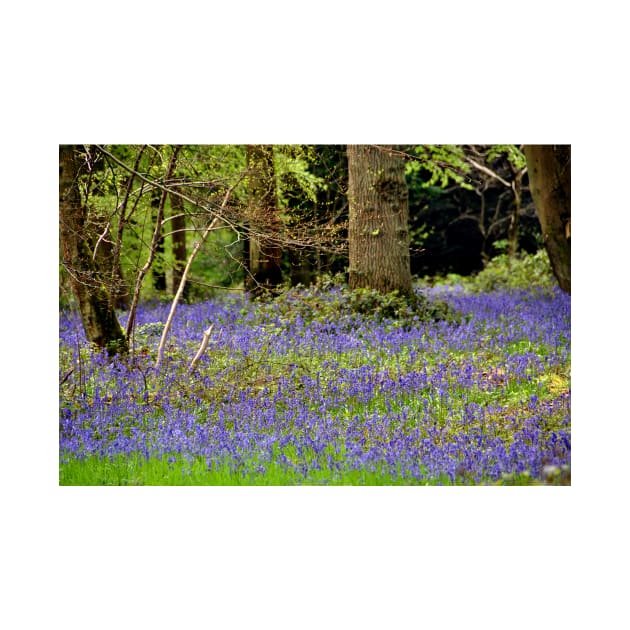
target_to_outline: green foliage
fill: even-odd
[[[232,287],[239,284],[242,279],[241,257],[242,253],[242,241],[238,241],[234,233],[228,229],[222,229],[211,233],[191,266],[191,271],[188,286],[188,301],[193,302],[212,298],[221,287]]]
[[[468,182],[467,174],[471,172],[471,167],[466,161],[463,148],[458,145],[421,145],[413,147],[413,152],[418,158],[407,162],[407,174],[423,170],[429,174],[430,179],[422,185],[427,188],[436,185],[446,188],[451,181],[466,189],[473,189]]]
[[[104,235],[104,242],[115,244],[123,210],[124,218],[120,256],[120,269],[129,289],[133,290],[139,271],[147,261],[155,225],[156,209],[155,204],[162,192],[136,176],[129,188],[130,173],[105,154],[90,150],[81,157],[85,165],[82,172],[80,185],[94,235]],[[139,173],[161,184],[167,184],[201,205],[185,202],[187,237],[189,254],[196,237],[192,230],[203,230],[212,217],[203,209],[218,207],[228,187],[234,184],[246,169],[245,145],[185,145],[180,148],[175,171],[170,182],[164,180],[175,147],[171,145],[105,145],[104,149],[131,168],[136,165]],[[226,229],[212,233],[191,269],[188,299],[206,299],[213,296],[212,286],[232,286],[240,281],[238,259],[241,247],[230,247],[236,239],[233,231]],[[140,296],[142,300],[164,299],[170,297],[153,285],[152,276],[164,272],[169,280],[175,265],[171,236],[166,236],[152,263],[151,271],[144,280]],[[170,194],[165,201],[163,234],[168,234],[173,226],[168,219],[174,214]],[[247,188],[244,178],[233,192],[232,203],[236,207],[246,200]]]
[[[541,249],[534,254],[521,253],[511,257],[506,253],[501,253],[488,262],[485,268],[476,275],[466,277],[455,274],[450,274],[444,278],[440,279],[435,283],[445,285],[460,285],[473,292],[486,292],[504,289],[534,289],[549,290],[557,285],[551,269],[548,256],[545,250]],[[507,241],[499,241],[494,244],[497,249],[502,249],[507,246]]]
[[[130,181],[130,172],[116,162],[116,158],[158,183],[174,188],[200,204],[185,202],[188,254],[198,234],[211,220],[206,208],[216,208],[228,188],[246,172],[246,145],[184,145],[180,147],[175,171],[170,182],[164,179],[175,147],[171,145],[103,145],[109,155],[89,146],[81,158],[80,190],[87,207],[94,248],[99,237],[102,252],[105,243],[116,247],[122,211],[124,216],[120,254],[120,270],[128,289],[132,291],[140,270],[148,259],[155,224],[156,198],[162,192],[138,177]],[[327,238],[336,247],[339,238],[345,238],[341,222],[332,229],[326,222],[343,220],[345,193],[347,174],[343,169],[343,147],[332,147],[332,159],[320,145],[274,145],[274,163],[278,199],[285,225],[305,239],[321,244]],[[470,163],[471,147],[460,145],[408,145],[400,148],[408,154],[407,169],[411,200],[419,197],[420,210],[411,218],[410,233],[414,249],[426,248],[429,252],[442,242],[444,227],[429,210],[450,198],[452,184],[470,190],[474,170]],[[212,298],[218,287],[233,287],[241,285],[243,274],[241,266],[242,243],[229,226],[210,235],[192,266],[186,299],[194,301]],[[165,272],[169,289],[175,262],[171,236],[165,236],[142,287],[140,300],[169,299],[164,290],[155,288],[152,276]],[[506,166],[505,160],[518,169],[525,166],[524,156],[516,145],[479,145],[476,160],[493,169],[493,162]],[[400,305],[396,299],[364,295],[344,296],[360,310],[364,303],[373,305],[378,316],[399,317],[407,307],[417,311],[418,305]],[[229,221],[237,223],[242,220],[242,207],[247,201],[247,179],[243,178],[234,191],[228,213]],[[170,217],[181,211],[172,209],[170,194],[165,201],[163,234],[171,233]],[[490,271],[479,279],[491,283],[491,276],[496,270],[489,266]],[[116,276],[106,268],[106,281]],[[67,304],[66,298],[60,295],[60,303]],[[105,258],[99,264],[107,265]]]
[[[551,269],[548,256],[545,250],[540,250],[534,254],[522,254],[511,257],[503,253],[492,259],[484,269],[472,279],[474,285],[477,291],[490,291],[505,288],[512,288],[527,289],[533,287],[550,288],[556,285]]]
[[[506,155],[508,161],[516,170],[520,170],[526,167],[526,159],[524,154],[516,145],[510,144],[500,144],[496,145],[490,145],[486,157],[486,158],[490,163]]]
[[[326,188],[326,183],[324,179],[314,174],[312,170],[312,164],[316,159],[313,146],[302,145],[274,145],[274,166],[276,181],[276,190],[279,203],[281,207],[289,207],[291,198],[296,195],[296,190],[300,191],[304,198],[316,204],[318,191]]]
[[[246,145],[185,145],[182,149],[178,160],[177,175],[195,183],[195,187],[205,194],[201,196],[201,200],[213,201],[213,196],[217,190],[221,191],[215,201],[219,202],[224,190],[235,183],[246,170]],[[247,197],[247,184],[245,178],[242,178],[234,190],[232,198],[236,202],[245,202]],[[193,194],[194,199],[200,196]]]
[[[434,186],[445,188],[452,182],[467,190],[473,190],[470,174],[473,170],[473,165],[463,145],[417,145],[412,148],[410,153],[415,154],[416,158],[407,162],[406,171],[410,174],[422,171],[429,175],[429,179],[423,183],[423,187],[428,188]],[[481,153],[476,159],[482,162],[481,166],[492,168],[492,163],[506,158],[515,170],[520,170],[526,167],[526,160],[524,154],[515,144],[499,144],[497,145],[489,145],[485,153]]]
[[[150,322],[136,328],[135,334],[136,338],[146,342],[151,339],[159,338],[162,334],[165,325],[164,322]]]
[[[110,357],[116,354],[123,354],[127,352],[128,348],[127,343],[125,338],[108,341],[106,345],[106,349]]]
[[[340,322],[346,320],[349,327],[353,326],[352,317],[356,315],[373,318],[376,323],[391,320],[401,327],[411,326],[421,321],[456,321],[460,318],[444,301],[435,299],[430,300],[421,294],[402,295],[397,291],[383,294],[373,289],[361,288],[352,290],[344,283],[343,275],[339,274],[335,276],[324,275],[313,285],[307,288],[299,286],[285,290],[272,302],[260,304],[259,311],[264,318],[279,318],[287,324],[299,317],[307,323],[312,322],[326,323],[332,321]]]
[[[429,300],[420,294],[402,295],[397,291],[383,294],[373,289],[359,288],[351,291],[347,290],[345,294],[350,308],[354,312],[374,316],[377,321],[382,321],[386,319],[394,319],[404,324],[410,324],[419,320],[424,321],[455,320],[455,316],[446,303],[440,300]]]

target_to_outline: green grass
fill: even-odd
[[[84,347],[74,356],[69,345],[60,345],[60,375],[75,371],[71,380],[60,380],[65,424],[59,440],[72,436],[72,446],[60,450],[59,484],[69,485],[471,485],[473,474],[477,484],[524,485],[567,482],[567,470],[542,475],[540,460],[532,471],[500,477],[498,470],[523,470],[523,466],[503,462],[522,447],[532,445],[529,422],[536,422],[535,435],[541,435],[541,449],[550,433],[566,431],[570,400],[570,341],[562,320],[556,325],[566,332],[555,339],[519,314],[532,318],[528,296],[515,301],[489,301],[491,317],[483,309],[469,328],[440,323],[408,335],[394,322],[372,322],[386,328],[381,341],[375,343],[372,328],[359,325],[350,332],[357,343],[337,345],[335,336],[323,335],[312,344],[308,329],[296,324],[295,331],[266,321],[262,306],[255,306],[255,318],[246,325],[230,324],[247,342],[242,345],[215,344],[211,360],[202,361],[191,375],[186,368],[197,347],[197,339],[181,334],[185,341],[172,340],[167,348],[168,369],[152,372],[155,322],[138,328],[143,343],[123,379],[105,364],[95,362]],[[156,441],[171,417],[175,425],[184,417],[202,434],[199,443]],[[488,477],[478,470],[466,477],[466,466],[455,467],[454,458],[470,463],[469,446],[488,468]],[[207,431],[240,432],[228,450],[213,437],[209,444]],[[139,452],[111,457],[84,454],[120,452],[128,437]],[[241,441],[243,427],[253,427],[251,441]],[[146,433],[149,456],[136,439]],[[465,438],[469,434],[491,445],[483,446]],[[493,452],[492,440],[507,450]],[[436,465],[433,451],[446,458]],[[191,311],[189,322],[202,326]],[[335,430],[318,435],[329,424]],[[415,448],[412,458],[400,455]],[[548,461],[560,462],[555,451]],[[210,305],[201,305],[205,318]],[[213,457],[209,468],[204,456]]]
[[[73,459],[59,465],[59,485],[89,486],[94,485],[136,486],[141,485],[221,485],[249,486],[263,485],[409,485],[410,481],[379,471],[348,470],[343,472],[327,469],[312,471],[306,479],[299,473],[276,462],[266,464],[264,472],[257,472],[255,462],[240,465],[228,460],[215,465],[209,470],[203,458],[187,459],[180,456],[172,458],[165,457],[145,459],[140,453],[130,456],[119,456],[112,458],[91,457],[81,460]]]
[[[118,456],[111,458],[92,456],[82,460],[74,459],[59,464],[59,484],[65,486],[293,486],[297,485],[320,486],[375,486],[416,485],[423,486],[464,485],[466,480],[459,480],[454,483],[445,475],[433,479],[417,480],[398,477],[384,470],[333,470],[326,468],[310,472],[306,479],[301,474],[276,462],[265,465],[265,472],[257,472],[255,462],[239,465],[227,460],[209,470],[202,458],[188,459],[180,456],[145,459],[140,453],[129,456]],[[565,471],[553,471],[553,476],[545,481],[532,479],[529,473],[506,475],[499,481],[486,481],[487,485],[564,485],[566,481]]]
[[[229,460],[214,463],[210,471],[203,458],[187,458],[179,455],[147,458],[139,453],[127,456],[105,457],[95,456],[59,462],[59,484],[81,486],[198,485],[290,486],[295,485],[461,485],[467,483],[465,479],[451,481],[448,476],[415,480],[405,476],[398,476],[385,469],[371,470],[343,469],[343,453],[336,454],[334,461],[341,467],[332,469],[327,466],[324,458],[317,458],[314,453],[303,452],[298,456],[291,445],[287,445],[281,452],[291,463],[303,462],[309,464],[309,474],[305,478],[301,473],[277,460],[278,450],[272,461],[259,462],[253,459],[239,463]],[[477,386],[467,391],[466,402],[497,403],[501,411],[491,417],[494,433],[507,439],[519,424],[519,412],[533,394],[544,400],[570,388],[570,363],[539,374],[536,379],[513,382],[506,381],[496,390],[485,391]],[[385,410],[386,405],[396,410],[405,406],[412,411],[425,395],[430,398],[430,390],[422,390],[396,398],[378,394],[365,404],[348,397],[336,412],[336,419],[343,427],[355,415],[368,414]],[[448,418],[440,415],[441,399],[435,398],[431,403],[431,411],[438,422],[450,425],[455,432],[459,427],[458,415],[464,402],[457,403],[464,390],[451,386],[448,393],[451,398]],[[493,485],[540,485],[543,481],[533,479],[527,473],[507,476],[498,481],[485,480],[480,482]],[[549,484],[560,484],[567,480],[565,474],[544,481]],[[397,368],[404,364],[403,373],[416,366],[399,360]],[[547,421],[547,430],[554,429],[554,420],[551,416]],[[347,356],[337,355],[339,362],[345,365]],[[368,440],[368,445],[377,445],[377,437]],[[405,429],[417,427],[414,420]],[[253,368],[252,377],[261,375]],[[493,364],[485,358],[485,367]],[[316,459],[319,467],[310,466]],[[396,365],[390,358],[392,368]]]

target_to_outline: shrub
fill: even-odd
[[[427,297],[418,291],[407,296],[395,291],[385,294],[373,289],[362,288],[350,290],[343,280],[343,276],[329,276],[325,275],[310,287],[295,287],[285,290],[271,302],[260,303],[260,310],[263,315],[280,318],[287,323],[294,321],[299,317],[304,323],[317,322],[323,323],[346,320],[348,326],[353,326],[353,316],[371,317],[377,322],[388,320],[394,320],[403,327],[413,325],[420,321],[432,321],[441,320],[456,321],[459,317],[444,301]]]
[[[536,289],[549,290],[556,286],[556,281],[553,275],[546,250],[542,249],[534,254],[520,253],[512,257],[505,253],[501,253],[488,262],[484,269],[475,275],[467,277],[451,274],[434,282],[437,284],[450,286],[460,285],[469,290],[476,293],[507,289]]]

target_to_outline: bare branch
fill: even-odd
[[[101,242],[102,242],[110,228],[110,221],[108,221],[105,226],[105,227],[104,231],[100,234],[98,239],[94,247],[92,257],[93,260],[97,260],[96,259],[97,252]]]
[[[60,381],[59,386],[63,385],[68,379],[72,374],[74,372],[74,368],[71,368]]]
[[[470,158],[466,156],[464,156],[465,161],[475,168],[477,170],[491,177],[496,179],[508,188],[511,188],[511,184],[501,177],[496,173],[490,169],[476,162]]]
[[[184,269],[182,275],[178,289],[171,305],[171,308],[164,327],[158,348],[157,359],[154,367],[158,370],[161,364],[166,341],[178,303],[182,296],[189,272],[193,262],[209,234],[215,227],[221,218],[221,213],[216,213],[214,217],[195,245]],[[238,179],[228,190],[225,195],[219,211],[222,212],[225,208],[233,192],[244,176],[243,173]]]
[[[133,184],[134,177],[132,176],[128,180],[124,198],[120,206],[120,215],[118,223],[116,238],[112,253],[112,262],[111,283],[113,285],[120,260],[124,228],[126,223],[129,219],[136,206],[136,203],[126,218],[126,209]],[[134,170],[138,169],[142,156],[147,146],[143,144],[137,155],[134,164]],[[114,297],[112,293],[110,296],[110,307],[113,308]],[[102,152],[102,148],[97,145],[97,149]],[[105,157],[114,157],[110,154],[106,154]],[[113,173],[113,168],[110,166]]]
[[[205,283],[195,279],[189,277],[188,281],[189,283],[210,288],[224,291],[245,292],[245,288],[241,287],[233,287],[211,284]]]
[[[131,173],[137,178],[162,191],[179,197],[196,207],[204,209],[216,218],[224,221],[235,230],[239,229],[226,216],[222,216],[212,209],[209,205],[205,205],[194,199],[182,193],[172,186],[168,186],[151,179],[133,169],[113,155],[100,145],[97,145],[99,149],[126,170]],[[222,204],[220,209],[223,210],[225,206]],[[240,183],[242,176],[237,180]],[[232,191],[234,186],[229,189]]]
[[[137,174],[140,162],[143,154],[147,147],[147,145],[143,145],[137,155],[132,169],[129,169],[132,175],[133,176],[128,179],[125,193],[125,197],[120,205],[121,213],[121,218],[123,222],[130,217],[125,217],[126,209],[133,185],[135,175]],[[121,163],[118,159],[110,153],[106,152],[103,147],[96,145],[98,149],[116,162]]]
[[[176,234],[187,232],[191,232],[196,233],[199,231],[198,228],[184,228],[175,230],[162,234],[163,238]],[[232,229],[228,226],[224,225],[219,225],[214,228],[215,230],[228,229]],[[161,222],[164,224],[164,221]]]

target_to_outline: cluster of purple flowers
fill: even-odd
[[[60,378],[72,366],[75,372],[60,387],[60,460],[91,455],[105,457],[139,452],[147,457],[180,455],[205,460],[209,468],[227,463],[235,469],[263,471],[271,464],[292,468],[307,484],[315,471],[330,470],[332,483],[349,470],[381,471],[410,482],[441,479],[446,482],[479,483],[500,480],[503,476],[527,472],[534,478],[542,478],[545,467],[570,465],[570,389],[549,389],[545,375],[566,372],[570,356],[570,298],[561,292],[537,293],[518,291],[478,294],[450,291],[439,296],[466,316],[459,322],[418,322],[412,327],[353,314],[350,326],[347,320],[311,321],[298,315],[288,322],[270,308],[263,312],[243,296],[178,307],[161,371],[153,369],[153,355],[169,305],[148,304],[138,311],[134,357],[112,359],[104,353],[87,352],[76,314],[60,314]],[[205,329],[213,322],[218,332],[192,374],[187,370]]]

